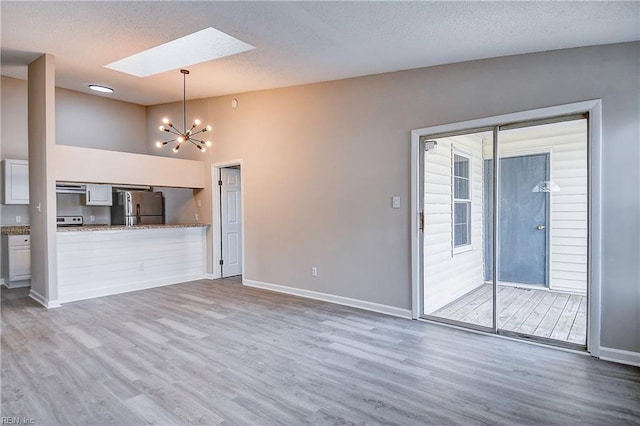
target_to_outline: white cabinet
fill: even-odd
[[[30,235],[10,235],[8,236],[3,236],[3,250],[6,254],[4,266],[5,283],[8,288],[24,287],[30,285],[31,269]]]
[[[103,184],[86,184],[85,204],[95,206],[112,206],[112,186]]]
[[[2,189],[3,200],[3,204],[18,204],[29,205],[29,180],[28,161],[24,160],[13,160],[7,159],[2,161],[2,174],[4,182]]]

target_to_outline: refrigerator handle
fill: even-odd
[[[136,215],[137,223],[140,224],[141,217],[140,216],[140,205],[138,202],[136,205]]]

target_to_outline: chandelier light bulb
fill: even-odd
[[[184,142],[185,138],[182,136],[180,136],[176,139],[179,144],[183,142]]]
[[[197,126],[198,126],[202,123],[201,122],[199,119],[195,119],[194,121],[194,125]]]
[[[169,119],[166,117],[162,119],[162,122],[165,124],[169,124]]]
[[[159,130],[161,131],[165,131],[165,127],[161,125],[160,127],[159,125]]]
[[[211,131],[212,130],[212,126],[211,125],[207,125],[206,128],[207,131]]]
[[[155,145],[156,145],[156,147],[160,148],[164,145],[159,141],[157,141]]]
[[[171,150],[175,153],[177,153],[180,147],[180,145],[177,145]]]
[[[211,141],[208,140],[205,142],[206,146],[210,147],[212,145]]]

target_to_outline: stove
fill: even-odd
[[[56,221],[57,219],[57,226],[61,227],[72,226],[82,226],[83,224],[83,217],[81,216],[57,216]]]

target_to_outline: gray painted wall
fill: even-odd
[[[53,157],[55,142],[55,64],[53,56],[44,54],[28,65],[28,114],[30,118],[28,126],[29,188],[30,199],[29,210],[32,219],[30,223],[31,265],[31,293],[40,299],[41,303],[57,302],[57,269],[56,232],[55,209],[56,204],[55,193],[55,168]]]
[[[419,128],[599,98],[603,106],[603,137],[602,346],[640,352],[640,214],[639,171],[640,149],[639,121],[640,111],[640,43],[628,43],[514,56],[412,70],[331,82],[221,97],[190,103],[190,112],[206,116],[213,126],[211,162],[243,159],[245,226],[245,278],[333,294],[410,309],[410,130]],[[157,126],[168,106],[148,107],[148,127]],[[402,196],[402,209],[391,210],[391,195]],[[319,277],[311,277],[310,266],[318,266]],[[233,110],[229,102],[235,97],[240,104]]]
[[[640,352],[640,202],[639,185],[640,135],[639,42],[540,53],[441,66],[311,85],[257,92],[190,102],[189,111],[214,126],[212,151],[184,155],[212,162],[244,159],[246,278],[335,294],[409,309],[410,305],[410,242],[409,221],[410,155],[409,136],[412,129],[597,98],[603,99],[603,231],[602,346]],[[2,77],[2,157],[26,158],[26,82]],[[104,132],[128,130],[126,125],[95,127],[89,132],[88,146],[144,153],[157,137],[148,130],[157,127],[168,106],[148,107],[146,122],[133,138],[111,137]],[[60,101],[66,91],[56,90],[56,139],[70,145],[82,145],[58,133],[67,131],[84,138],[86,134],[72,127],[78,119],[108,123],[101,114],[85,114],[81,98],[90,96],[73,92],[66,105],[77,113],[64,113]],[[198,193],[203,199],[203,212],[210,211],[211,187]],[[402,210],[390,210],[390,196],[402,195]],[[7,80],[12,87],[22,85],[24,91],[16,99],[7,88]],[[319,267],[319,277],[310,277],[310,266]],[[229,102],[235,97],[240,101],[237,109],[232,109]],[[118,115],[127,122],[133,122],[128,114]],[[116,115],[120,108],[107,108]]]
[[[147,154],[146,110],[143,106],[111,99],[106,96],[96,96],[68,90],[57,88],[56,93],[56,144],[67,145],[132,153]]]
[[[144,106],[118,101],[102,96],[94,96],[59,88],[55,89],[56,104],[55,118],[56,124],[56,143],[61,144],[100,149],[147,154],[146,110]],[[28,159],[27,104],[27,81],[1,76],[2,104],[0,134],[3,142],[0,151],[0,158],[21,159]],[[22,216],[22,224],[29,224],[29,215],[28,206],[1,206],[0,221],[3,226],[16,224],[16,215]]]

